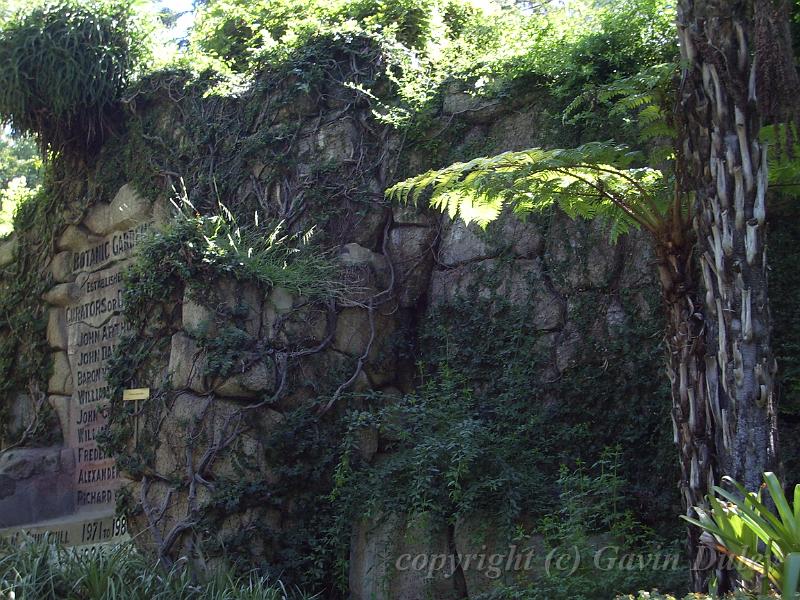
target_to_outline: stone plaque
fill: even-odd
[[[126,329],[122,313],[124,273],[137,246],[151,227],[152,204],[137,194],[130,185],[124,185],[109,204],[99,203],[91,207],[81,222],[67,227],[56,241],[59,251],[48,266],[55,284],[42,298],[49,305],[47,337],[52,352],[53,368],[48,384],[48,401],[58,417],[63,435],[63,445],[45,448],[17,448],[3,455],[0,464],[0,480],[6,481],[5,492],[0,495],[0,537],[17,536],[24,532],[36,538],[48,536],[68,546],[78,546],[81,552],[126,538],[125,521],[114,517],[116,497],[121,481],[115,462],[98,447],[97,438],[107,426],[110,391],[108,383],[108,362]]]
[[[22,535],[26,535],[37,541],[48,539],[65,546],[76,547],[94,546],[121,541],[128,538],[126,521],[124,517],[118,517],[112,515],[91,519],[76,519],[64,520],[57,523],[28,526],[4,530],[2,536],[13,540]]]
[[[116,500],[116,492],[121,483],[113,459],[106,456],[98,446],[96,438],[107,426],[107,407],[110,400],[107,378],[108,361],[126,327],[121,312],[123,308],[123,275],[132,253],[149,226],[144,224],[124,232],[115,232],[85,250],[76,252],[73,258],[73,271],[79,292],[72,303],[63,308],[67,330],[67,351],[73,383],[69,423],[65,436],[66,444],[75,451],[75,473],[74,477],[75,505],[79,512],[92,512],[102,509],[112,510]]]

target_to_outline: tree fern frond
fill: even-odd
[[[389,198],[403,202],[418,202],[423,191],[431,190],[429,205],[454,217],[459,216],[468,222],[476,222],[483,226],[497,217],[506,205],[519,214],[543,210],[556,203],[571,217],[602,218],[614,224],[614,232],[626,231],[635,225],[654,230],[667,210],[667,205],[659,201],[665,186],[662,174],[654,169],[636,166],[644,163],[642,153],[611,142],[592,142],[576,148],[547,150],[538,148],[477,158],[464,163],[458,163],[437,171],[430,171],[396,184],[386,191]]]

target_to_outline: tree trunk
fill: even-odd
[[[774,375],[777,367],[771,350],[766,261],[766,204],[767,172],[766,147],[758,141],[760,118],[756,95],[756,60],[752,49],[754,14],[754,1],[678,0],[678,33],[685,66],[678,99],[677,115],[688,182],[695,197],[696,212],[694,222],[705,291],[705,379],[709,408],[715,422],[715,450],[721,475],[729,475],[752,490],[760,486],[763,471],[776,468],[777,443]]]
[[[697,518],[693,507],[702,505],[715,480],[716,468],[714,449],[714,419],[709,410],[706,387],[703,324],[693,274],[693,244],[685,238],[685,229],[679,225],[667,233],[669,239],[657,241],[656,250],[660,282],[666,311],[665,337],[667,354],[667,371],[671,385],[674,440],[678,450],[681,475],[680,485],[685,514]],[[689,526],[687,551],[691,567],[691,584],[693,589],[701,589],[706,586],[711,571],[709,562],[701,551],[699,528]]]

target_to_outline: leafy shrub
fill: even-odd
[[[430,0],[356,0],[343,5],[336,15],[344,20],[352,19],[360,23],[367,29],[375,28],[387,30],[402,44],[410,48],[424,48],[431,38],[435,4]]]
[[[487,10],[471,0],[452,0],[441,6],[431,0],[335,0],[329,3],[318,0],[259,0],[255,2],[243,2],[239,0],[212,0],[201,9],[191,38],[195,46],[238,72],[248,71],[266,55],[268,61],[271,49],[278,49],[282,52],[302,44],[315,36],[357,32],[388,40],[424,54],[435,47],[440,49],[460,39],[460,51],[471,47],[470,56],[476,55],[478,46],[485,46],[481,52],[497,47],[503,34],[502,25],[488,18],[489,13],[495,16],[500,10]],[[518,11],[508,10],[501,23],[508,24],[508,13],[520,19]]]
[[[0,189],[0,236],[4,236],[10,234],[14,228],[14,216],[18,208],[34,198],[38,192],[38,188],[29,186],[25,176],[15,178],[10,181],[5,189]]]
[[[249,66],[249,61],[258,49],[275,44],[286,34],[291,24],[296,24],[299,15],[306,15],[310,17],[308,0],[262,0],[258,2],[241,2],[234,0],[216,0],[208,3],[200,9],[197,19],[197,24],[193,32],[193,41],[201,50],[222,61],[235,71],[244,71]]]
[[[128,0],[79,2],[75,0],[60,0],[38,6],[28,12],[19,12],[7,21],[0,32],[0,120],[10,123],[16,131],[36,135],[41,145],[54,151],[68,150],[82,155],[96,148],[113,126],[121,93],[145,56],[145,33]]]
[[[661,528],[665,516],[678,511],[674,490],[659,487],[665,475],[652,472],[653,462],[673,468],[671,439],[663,424],[670,403],[662,382],[651,377],[663,355],[652,337],[659,323],[649,322],[620,336],[618,344],[603,347],[588,340],[582,354],[593,358],[571,370],[568,377],[547,383],[539,374],[551,358],[541,348],[541,335],[532,325],[529,306],[507,306],[487,320],[492,300],[462,300],[448,306],[432,309],[421,327],[420,351],[407,349],[421,364],[422,385],[416,391],[401,398],[380,396],[363,399],[370,408],[352,413],[351,429],[355,438],[367,427],[377,428],[385,440],[382,460],[368,466],[359,461],[359,453],[347,446],[340,474],[341,494],[359,513],[430,512],[434,517],[457,518],[479,513],[499,524],[512,527],[524,516],[543,517],[560,504],[558,490],[553,486],[562,463],[574,468],[580,459],[590,466],[602,458],[604,447],[618,443],[623,447],[618,476],[628,481],[626,505],[617,505],[619,515],[631,507],[643,521]],[[662,529],[664,537],[672,536],[676,520],[669,516],[669,525]],[[592,300],[574,310],[588,316]],[[591,326],[591,322],[579,322],[580,331]],[[604,360],[616,367],[604,368]]]
[[[644,585],[676,589],[684,588],[686,566],[677,544],[662,546],[655,534],[636,520],[631,512],[623,508],[623,497],[627,483],[619,476],[620,458],[619,448],[607,448],[598,462],[590,466],[579,463],[575,470],[563,466],[556,484],[559,490],[559,508],[542,520],[536,530],[545,537],[547,561],[544,571],[531,583],[501,587],[479,597],[475,600],[605,600],[614,593]]]

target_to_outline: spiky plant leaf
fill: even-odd
[[[682,516],[685,520],[700,527],[715,537],[718,541],[737,562],[743,570],[742,574],[757,573],[771,582],[783,594],[783,598],[795,598],[800,577],[800,511],[800,485],[795,486],[794,506],[790,505],[776,476],[769,472],[764,474],[765,488],[770,495],[771,505],[761,499],[761,492],[750,492],[729,477],[722,478],[735,492],[719,487],[713,487],[716,495],[728,501],[724,503],[715,497],[709,497],[710,512],[695,506],[699,519]],[[777,514],[773,513],[769,506],[774,506]]]

